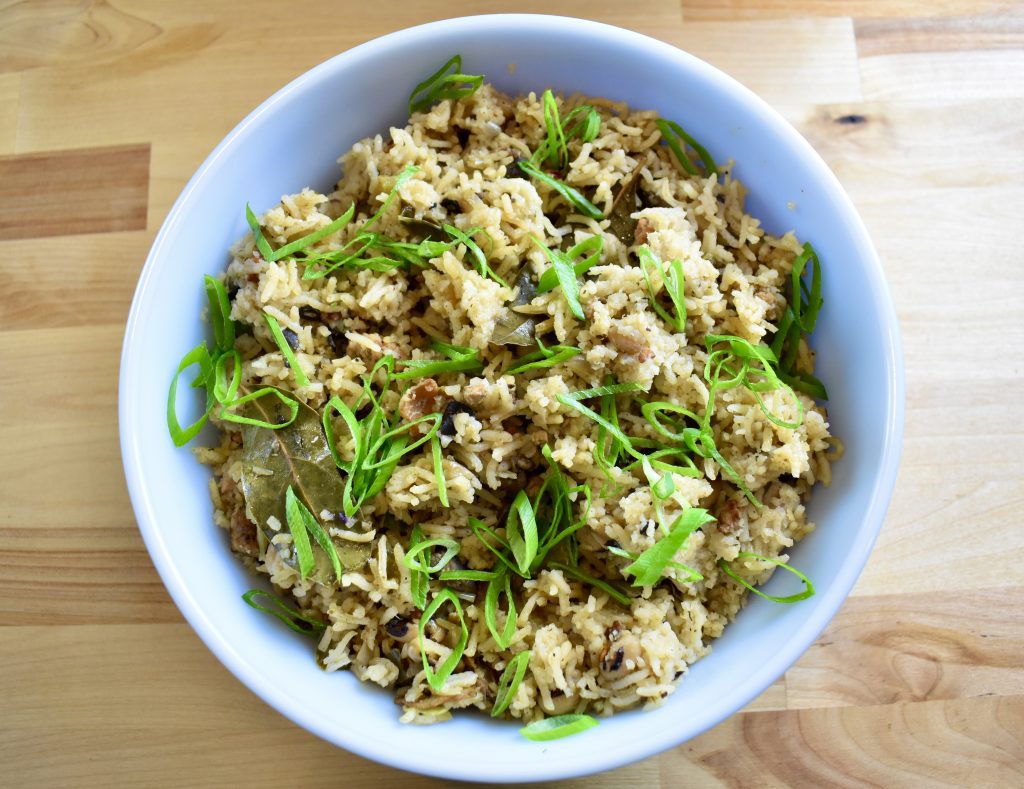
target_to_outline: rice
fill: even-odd
[[[676,332],[653,309],[634,243],[621,241],[603,223],[579,215],[555,193],[515,174],[515,161],[533,152],[545,136],[543,106],[534,94],[515,100],[485,85],[468,99],[440,102],[399,129],[358,142],[340,158],[342,178],[329,196],[307,189],[283,199],[260,219],[265,236],[276,248],[328,225],[354,204],[355,220],[315,244],[318,251],[339,250],[383,204],[406,166],[418,167],[374,227],[393,239],[418,241],[402,217],[484,230],[488,265],[509,284],[524,265],[538,278],[550,265],[532,236],[557,249],[603,233],[601,262],[579,279],[585,321],[575,319],[560,287],[541,294],[521,309],[536,317],[535,335],[581,351],[560,365],[511,375],[504,372],[525,349],[490,342],[514,290],[476,271],[465,244],[446,250],[422,269],[338,269],[325,277],[306,280],[296,260],[265,261],[249,234],[234,246],[224,280],[231,294],[231,318],[248,328],[236,339],[246,386],[278,385],[320,412],[332,396],[354,405],[374,364],[388,354],[399,360],[437,358],[428,348],[430,337],[477,351],[483,370],[437,374],[437,402],[464,403],[443,443],[442,465],[449,507],[442,507],[429,444],[403,456],[384,487],[350,523],[325,510],[318,515],[333,537],[360,543],[370,552],[366,562],[329,584],[301,577],[287,529],[268,540],[252,521],[240,490],[243,447],[238,424],[221,420],[222,445],[198,453],[215,471],[211,488],[217,524],[231,531],[233,548],[297,607],[327,624],[317,644],[318,659],[327,672],[345,669],[394,693],[404,722],[432,724],[463,708],[490,710],[502,672],[517,653],[530,649],[528,668],[504,715],[527,721],[568,712],[600,714],[660,704],[743,606],[748,591],[725,575],[719,565],[746,551],[777,560],[812,529],[804,508],[814,482],[828,483],[839,444],[829,433],[826,411],[807,396],[799,395],[804,417],[796,429],[773,424],[748,388],[719,390],[711,407],[715,445],[761,506],[753,505],[714,459],[695,458],[700,477],[677,475],[661,516],[670,521],[690,508],[704,508],[718,518],[690,536],[673,559],[698,571],[699,581],[670,566],[655,585],[631,589],[623,560],[608,545],[639,555],[663,537],[650,481],[640,467],[603,470],[596,456],[597,425],[557,397],[613,381],[639,384],[648,398],[702,413],[708,402],[706,334],[730,334],[755,344],[769,342],[786,305],[785,285],[801,246],[791,233],[775,238],[744,210],[744,188],[723,168],[722,178],[685,175],[659,138],[655,114],[589,98],[603,118],[596,140],[571,143],[567,181],[608,213],[622,184],[637,171],[644,206],[632,215],[647,235],[641,240],[660,261],[679,260],[685,276],[686,332]],[[452,538],[459,543],[458,561],[468,569],[493,570],[497,560],[468,525],[472,517],[493,525],[518,491],[545,473],[544,445],[573,486],[589,486],[594,500],[577,538],[579,567],[630,592],[628,607],[552,565],[511,583],[518,610],[511,645],[501,649],[484,621],[483,582],[459,590],[469,638],[459,663],[438,690],[428,684],[418,637],[394,637],[394,623],[407,620],[415,636],[418,616],[405,557],[414,524],[429,538]],[[435,666],[450,654],[458,637],[458,620],[441,615],[422,634],[427,660]],[[266,312],[294,337],[295,359],[310,383],[300,387],[263,321]],[[620,399],[620,424],[631,437],[658,437],[627,396]],[[761,392],[766,408],[784,421],[795,422],[800,412],[791,391]],[[775,565],[758,559],[732,565],[752,585],[766,581]],[[401,390],[395,385],[381,399],[389,413],[399,408]],[[813,353],[801,343],[798,366],[813,372]],[[352,446],[340,428],[339,453],[351,459]],[[433,577],[430,598],[445,585]]]

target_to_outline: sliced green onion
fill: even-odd
[[[415,165],[410,164],[405,166],[396,179],[395,183],[389,192],[387,196],[375,214],[368,219],[362,226],[360,230],[361,234],[366,233],[370,226],[380,219],[397,196],[400,188],[406,184],[420,169]]]
[[[713,521],[714,517],[704,509],[690,508],[677,518],[671,527],[669,533],[644,552],[623,570],[634,577],[633,586],[652,586],[660,580],[663,572],[679,550],[683,547],[688,537],[705,523]],[[690,576],[687,580],[699,580],[704,577],[695,570],[689,568]]]
[[[675,122],[663,119],[657,119],[656,125],[665,141],[671,149],[686,172],[692,175],[698,175],[698,171],[679,142],[680,139],[697,153],[708,174],[719,175],[715,162],[706,149],[701,145]]]
[[[450,589],[444,589],[435,597],[423,612],[418,630],[419,647],[425,674],[428,684],[435,691],[440,691],[463,656],[469,637],[469,631],[459,599]],[[461,627],[460,637],[448,657],[444,659],[436,669],[431,666],[427,656],[424,634],[428,625],[440,608],[446,602],[450,603],[457,614]]]
[[[199,371],[192,383],[193,388],[201,383],[205,384],[212,373],[213,367],[208,348],[205,343],[201,343],[190,351],[183,357],[171,382],[167,402],[166,420],[172,440],[177,447],[184,446],[199,433],[207,420],[213,406],[213,397],[211,391],[207,391],[207,406],[205,411],[195,422],[183,428],[178,421],[176,407],[176,396],[178,380],[182,373],[192,365],[198,365]]]
[[[510,584],[510,574],[507,570],[497,574],[489,583],[485,594],[484,616],[485,622],[495,642],[501,650],[508,649],[516,632],[517,626],[517,611]],[[503,593],[506,601],[506,616],[504,626],[499,629],[497,622],[497,612],[499,600]]]
[[[470,517],[469,524],[475,535],[486,548],[509,570],[518,574],[522,574],[514,560],[506,554],[512,552],[507,542],[488,526],[478,519]]]
[[[314,538],[331,563],[336,578],[340,582],[342,575],[342,568],[336,548],[328,533],[320,523],[318,519],[299,498],[295,495],[290,485],[286,492],[286,516],[290,520],[294,512],[302,521],[306,529]]]
[[[447,356],[448,360],[441,361],[425,359],[409,360],[402,360],[397,363],[403,366],[409,368],[394,375],[394,380],[404,380],[437,375],[453,372],[475,372],[483,369],[483,364],[479,359],[479,354],[478,350],[443,343],[435,340],[431,343],[431,347]]]
[[[560,403],[576,411],[592,420],[611,434],[622,446],[623,450],[639,459],[640,454],[634,450],[631,441],[619,427],[597,413],[569,395],[559,394],[555,397]]]
[[[450,507],[448,495],[439,435],[435,434],[430,440],[434,472],[438,491],[438,498],[442,506],[446,508]]]
[[[473,570],[467,569],[463,570],[444,571],[439,574],[438,579],[442,581],[459,581],[482,582],[489,582],[497,576],[496,571]]]
[[[579,284],[571,261],[566,254],[560,251],[551,249],[536,237],[531,234],[531,240],[541,248],[551,264],[559,285],[572,314],[579,320],[585,319],[580,300]]]
[[[345,213],[325,226],[307,235],[293,241],[279,248],[266,258],[269,261],[276,261],[291,256],[328,236],[338,232],[350,222],[355,212],[356,206],[354,202]]]
[[[308,616],[290,607],[279,598],[269,593],[259,589],[251,589],[243,594],[242,598],[250,607],[276,617],[294,631],[304,635],[317,635],[323,632],[327,626],[321,621]],[[268,602],[267,606],[256,601],[257,597],[263,598]]]
[[[510,509],[506,522],[506,530],[507,540],[520,571],[527,578],[538,549],[538,536],[536,518],[533,508],[525,491],[521,490],[516,496]]]
[[[426,599],[429,589],[429,578],[428,573],[422,570],[411,569],[410,574],[410,596],[417,608],[423,610],[426,605]],[[411,531],[409,550],[413,550],[423,542],[424,536],[420,525],[415,525]]]
[[[458,100],[469,96],[476,92],[483,83],[483,75],[469,75],[461,73],[462,63],[461,55],[457,54],[451,58],[436,72],[415,87],[410,96],[408,106],[409,114],[424,111],[438,101],[446,99]]]
[[[408,550],[403,558],[403,562],[408,569],[424,572],[431,574],[439,572],[453,558],[458,555],[461,546],[456,540],[448,538],[433,538],[418,542]],[[422,554],[435,547],[442,547],[446,549],[441,557],[435,561],[423,562]]]
[[[661,318],[678,332],[685,333],[687,315],[684,292],[684,273],[681,260],[676,259],[668,261],[666,270],[647,246],[640,246],[637,251],[648,292],[650,305]],[[658,303],[651,278],[651,272],[658,272],[673,306],[675,314],[671,314]]]
[[[559,562],[551,562],[548,566],[552,569],[556,569],[577,580],[587,584],[604,592],[615,601],[628,608],[632,604],[629,596],[611,584],[601,579],[596,578],[584,572],[577,567],[573,567]]]
[[[292,399],[276,388],[267,386],[222,405],[217,417],[223,420],[275,430],[284,428],[292,424],[299,413],[299,405],[297,401]],[[286,421],[279,423],[273,423],[263,420],[245,417],[230,410],[244,404],[255,401],[266,396],[275,396],[289,409],[289,417]]]
[[[233,349],[219,355],[214,364],[213,396],[221,404],[229,403],[234,399],[241,384],[242,372],[241,355],[237,350]],[[228,381],[226,367],[229,360],[232,364],[232,378]]]
[[[524,678],[531,655],[530,649],[516,654],[509,662],[500,677],[494,703],[490,715],[496,717],[502,714],[509,706],[514,698],[519,686]]]
[[[582,352],[579,348],[571,346],[555,345],[547,347],[538,339],[538,350],[525,355],[516,360],[514,364],[505,370],[504,374],[515,374],[537,369],[550,368],[578,355]]]
[[[266,323],[271,334],[288,365],[292,371],[298,386],[309,386],[309,380],[303,371],[292,349],[284,336],[280,326],[276,319],[271,315],[264,311],[263,316]]]
[[[603,252],[603,236],[596,235],[588,238],[575,245],[563,253],[572,264],[575,276],[579,277],[599,263]],[[549,268],[539,278],[536,287],[536,294],[542,294],[551,290],[558,286],[559,282],[555,268]]]
[[[805,574],[786,563],[780,560],[749,552],[741,552],[737,555],[737,559],[753,559],[770,563],[789,571],[800,579],[805,585],[804,591],[793,595],[785,596],[777,596],[767,595],[738,575],[724,560],[720,559],[718,565],[728,576],[758,596],[771,601],[781,603],[793,603],[809,598],[815,594],[815,590],[811,581]]]
[[[291,534],[300,572],[302,579],[308,577],[315,567],[315,562],[309,537],[309,520],[313,518],[308,509],[299,501],[290,485],[286,491],[286,515],[287,525]]]
[[[583,214],[592,219],[599,220],[604,218],[603,213],[576,189],[555,179],[534,165],[528,162],[519,162],[519,169],[544,184],[557,193],[574,206]]]
[[[452,237],[454,242],[464,244],[475,262],[478,273],[482,276],[490,278],[505,287],[509,287],[506,281],[496,274],[488,265],[487,257],[477,243],[472,239],[472,235],[477,232],[482,232],[482,229],[476,228],[465,232],[450,224],[444,224],[442,229]]]
[[[235,326],[230,317],[230,303],[223,283],[207,274],[204,278],[206,292],[209,304],[209,319],[214,331],[215,340],[217,348],[222,351],[229,351],[233,349],[235,337]]]
[[[246,205],[246,219],[254,238],[255,246],[264,260],[269,260],[273,255],[273,251],[263,234],[261,226],[257,218],[253,212],[248,202]]]
[[[628,382],[616,384],[608,384],[588,389],[575,391],[568,394],[567,397],[577,401],[597,397],[604,397],[610,395],[614,395],[644,391],[643,385],[636,382]]]
[[[598,725],[597,721],[591,716],[584,714],[567,714],[541,719],[520,729],[520,733],[526,738],[532,741],[546,741],[560,739],[585,731]]]

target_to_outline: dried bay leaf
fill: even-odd
[[[531,303],[537,294],[536,285],[531,275],[529,265],[525,264],[513,284],[516,291],[516,298],[509,302],[497,317],[490,341],[492,344],[505,345],[530,346],[536,344],[535,328],[538,321],[536,316],[526,315],[515,311],[515,308]]]
[[[637,211],[637,190],[640,179],[641,166],[638,166],[628,180],[624,182],[614,200],[608,215],[609,223],[608,230],[625,245],[633,245],[638,221],[630,216]]]
[[[343,484],[330,452],[318,412],[290,393],[278,390],[299,404],[298,414],[291,424],[277,430],[245,424],[242,430],[243,447],[242,452],[241,487],[249,511],[268,540],[287,527],[285,510],[286,492],[289,485],[319,521],[321,511],[342,512]],[[272,423],[286,422],[289,416],[288,407],[276,397],[262,397],[246,404],[244,416]],[[332,537],[343,569],[352,570],[362,566],[370,555],[370,545]],[[316,564],[311,577],[317,582],[330,583],[334,576],[329,557],[316,545],[313,552]],[[277,519],[278,531],[267,524],[271,516]],[[242,387],[239,393],[248,394]]]

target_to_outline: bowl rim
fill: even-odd
[[[904,372],[898,320],[882,267],[864,224],[840,182],[809,143],[773,107],[735,79],[688,52],[644,34],[595,21],[564,16],[536,14],[491,14],[438,20],[371,39],[326,60],[283,86],[240,121],[206,158],[181,191],[164,220],[142,268],[127,320],[120,364],[118,408],[122,459],[129,494],[142,538],[163,583],[187,622],[223,665],[252,692],[291,721],[331,743],[360,756],[399,769],[442,778],[515,782],[559,779],[596,773],[644,759],[681,743],[721,723],[758,696],[809,648],[847,599],[877,540],[894,488],[901,453],[904,416]],[[260,119],[287,98],[341,68],[354,66],[377,50],[460,26],[465,32],[490,33],[508,25],[541,24],[570,33],[581,31],[631,47],[641,46],[697,74],[715,89],[736,94],[756,117],[801,153],[812,172],[836,198],[840,219],[850,227],[873,299],[884,322],[887,409],[882,419],[881,461],[873,480],[862,520],[873,525],[870,536],[858,542],[825,592],[826,602],[813,617],[809,617],[775,655],[748,675],[704,723],[681,735],[673,729],[615,751],[594,754],[582,770],[574,759],[549,759],[522,764],[514,774],[485,776],[458,765],[413,764],[396,754],[396,750],[360,731],[337,732],[310,717],[299,703],[279,689],[265,684],[248,662],[219,632],[176,570],[157,525],[159,519],[143,481],[143,448],[132,425],[135,384],[132,374],[144,349],[133,338],[144,317],[140,306],[150,298],[153,270],[194,191],[222,156]]]

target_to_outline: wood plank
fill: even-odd
[[[0,330],[46,329],[113,325],[123,327],[138,277],[152,241],[152,233],[147,231],[125,232],[53,237],[42,243],[34,239],[0,241],[0,259],[18,262],[4,267],[4,287],[0,293]],[[116,334],[103,337],[104,342],[117,342]]]
[[[849,19],[800,18],[787,20],[700,22],[687,23],[675,31],[665,31],[659,37],[703,59],[734,77],[779,109],[787,113],[794,108],[802,109],[815,104],[859,101],[862,96],[853,27]]]
[[[815,16],[876,17],[899,17],[948,16],[985,13],[1020,13],[1020,5],[1007,0],[945,0],[941,4],[929,0],[848,0],[844,2],[826,2],[822,0],[718,0],[712,3],[701,0],[681,0],[684,20],[705,19],[725,20]]]
[[[743,714],[734,717],[687,744],[665,753],[659,759],[663,786],[680,786],[687,780],[702,786],[803,786],[824,787],[1015,786],[1024,781],[1024,695],[896,704],[889,705]]]
[[[864,57],[894,54],[940,52],[955,52],[968,50],[1013,49],[1024,48],[1024,15],[1004,13],[984,16],[917,17],[877,19],[856,19],[855,24],[858,53]]]
[[[819,639],[786,675],[788,708],[855,706],[987,696],[1024,696],[1024,674],[1020,670],[1024,646],[1024,586],[974,590],[962,590],[925,594],[907,594],[851,598]]]
[[[1003,50],[897,54],[861,58],[860,67],[864,99],[868,101],[943,103],[949,101],[967,101],[983,99],[1012,99],[1024,96],[1024,80],[1011,78],[1024,72],[1024,51],[1015,49]]]
[[[16,73],[0,74],[0,155],[12,154],[16,151],[18,116],[20,106],[20,91],[21,75]]]
[[[859,202],[872,204],[883,198],[913,200],[911,192],[922,195],[924,189],[1018,187],[1024,180],[1024,100],[1018,97],[999,100],[981,99],[948,100],[937,102],[869,102],[816,105],[796,125]],[[881,228],[884,236],[898,235],[896,226]],[[923,219],[931,214],[917,211]]]
[[[106,425],[112,438],[116,441],[118,365],[123,326],[114,325],[13,331],[5,332],[5,342],[0,345],[0,366],[19,369],[20,378],[8,377],[0,380],[0,401],[4,402],[13,424],[20,425],[79,427],[87,425]],[[26,381],[50,382],[55,369],[60,371],[64,385],[44,385],[26,397],[23,387]],[[168,375],[175,368],[172,362],[168,367]]]
[[[149,144],[15,155],[0,157],[0,239],[26,238],[145,229],[149,171]]]

